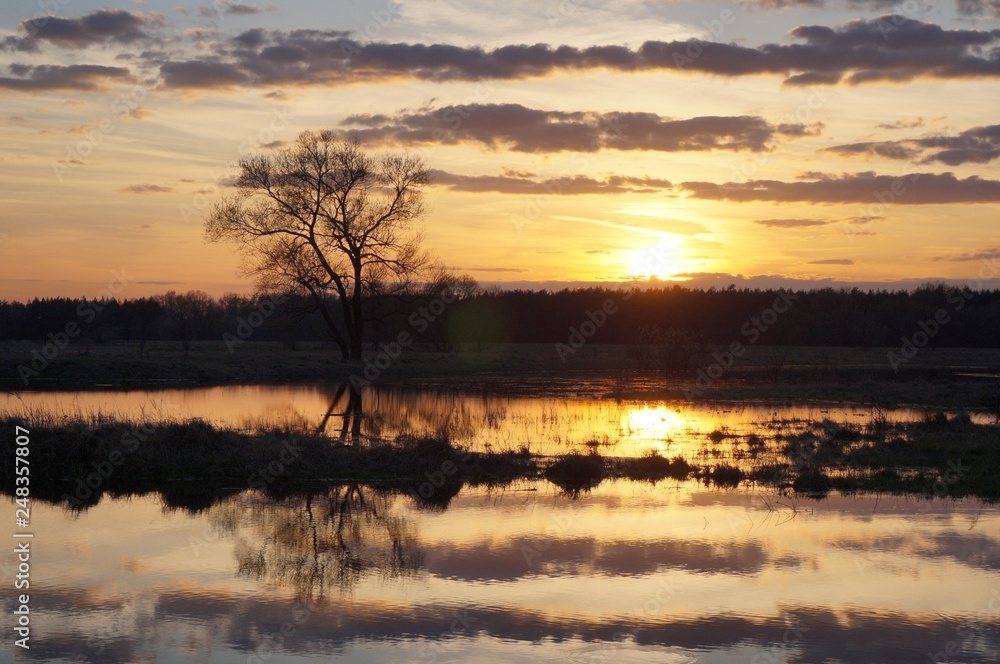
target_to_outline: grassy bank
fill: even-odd
[[[570,493],[582,492],[606,480],[620,478],[648,481],[695,479],[719,487],[758,486],[814,494],[831,491],[904,493],[927,496],[972,496],[992,500],[1000,498],[1000,426],[973,423],[967,416],[934,414],[919,422],[896,423],[880,420],[877,413],[866,425],[843,425],[828,421],[812,423],[774,423],[751,435],[731,436],[720,430],[706,435],[703,449],[689,458],[666,458],[652,451],[638,458],[610,458],[595,453],[545,457],[532,454],[527,447],[504,452],[469,452],[441,437],[402,437],[347,445],[312,433],[290,430],[230,431],[197,421],[146,426],[127,422],[34,423],[30,428],[31,495],[79,508],[96,503],[105,492],[113,496],[158,491],[171,503],[194,508],[207,506],[223,495],[253,488],[276,494],[309,483],[377,483],[409,493],[422,503],[445,505],[466,483],[501,485],[517,479],[545,478]],[[2,470],[4,493],[14,488],[14,465],[6,463]],[[15,443],[12,436],[3,436],[0,452],[11,459]],[[6,418],[1,425],[11,432],[19,422]]]
[[[639,364],[629,346],[587,344],[563,363],[553,344],[510,344],[460,348],[451,352],[408,351],[379,372],[373,383],[446,386],[452,389],[514,395],[559,396],[568,394],[645,399],[698,400],[744,400],[884,402],[888,404],[980,409],[1000,412],[1000,349],[926,349],[895,371],[886,358],[891,349],[788,347],[748,347],[746,354],[714,380],[699,382],[700,372],[714,371],[711,359],[696,367],[669,372],[655,371]],[[300,344],[292,348],[276,343],[246,343],[228,351],[222,342],[194,342],[187,348],[178,343],[70,345],[30,378],[27,388],[19,376],[19,366],[29,366],[37,345],[26,342],[0,343],[0,386],[7,390],[53,390],[209,386],[230,384],[345,383],[354,375],[363,376],[366,365],[341,363],[335,348],[327,344]],[[377,360],[376,351],[369,351],[366,360]]]

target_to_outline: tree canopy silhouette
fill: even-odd
[[[213,206],[204,228],[209,241],[235,241],[245,257],[244,273],[255,278],[260,291],[282,291],[304,296],[319,310],[344,359],[360,359],[364,334],[364,300],[367,296],[405,291],[431,263],[429,255],[421,249],[422,235],[414,224],[423,214],[422,189],[429,181],[428,171],[420,157],[404,153],[367,154],[355,140],[343,141],[330,131],[300,133],[294,145],[272,154],[246,156],[240,160],[236,194]]]

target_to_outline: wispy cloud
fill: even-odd
[[[1000,247],[994,247],[975,252],[941,256],[936,256],[929,259],[936,262],[967,262],[985,260],[990,260],[1000,258]]]
[[[557,220],[596,225],[618,230],[632,232],[659,238],[675,235],[694,235],[709,232],[706,228],[700,224],[693,222],[678,220],[660,220],[657,224],[658,228],[650,228],[623,223],[611,220],[567,215],[553,215],[552,219]]]
[[[987,163],[1000,157],[1000,125],[989,125],[972,128],[953,135],[941,134],[915,138],[888,141],[860,142],[835,146],[826,149],[827,151],[846,156],[866,155],[898,160],[907,160],[921,158],[922,163],[938,162],[953,166],[969,163]]]
[[[654,193],[673,187],[669,181],[655,178],[626,176],[612,176],[602,179],[581,175],[562,178],[534,179],[525,177],[505,175],[463,175],[437,170],[430,170],[432,184],[446,187],[454,191],[483,193],[518,194],[582,195],[589,194]]]
[[[968,16],[988,16],[996,18],[1000,18],[1000,0],[956,0],[958,13]]]
[[[448,267],[452,270],[471,272],[492,272],[521,273],[531,272],[529,269],[523,268],[501,267]]]
[[[111,82],[127,82],[132,80],[131,71],[126,68],[84,64],[74,65],[34,65],[10,64],[7,69],[12,76],[0,76],[0,89],[25,92],[75,91],[98,92],[107,90]]]
[[[795,228],[821,226],[835,223],[831,220],[825,219],[803,219],[774,219],[754,220],[753,223],[763,226],[777,228]]]
[[[142,194],[151,193],[168,193],[173,191],[173,188],[155,184],[131,184],[117,190],[126,193]]]
[[[267,11],[264,9],[260,9],[257,5],[234,2],[227,0],[216,0],[211,7],[201,7],[197,10],[200,17],[212,17],[220,14],[227,15],[254,15]]]

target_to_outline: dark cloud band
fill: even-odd
[[[908,204],[992,203],[1000,201],[1000,181],[988,180],[975,176],[959,179],[951,173],[934,174],[928,173],[915,173],[896,177],[865,172],[837,176],[811,173],[808,180],[793,182],[770,180],[753,180],[743,183],[729,182],[721,185],[707,182],[683,182],[679,187],[697,199],[744,202],[755,201],[822,203],[833,204],[855,203]]]
[[[532,109],[518,104],[473,104],[391,115],[357,115],[348,117],[343,123],[344,132],[365,142],[398,145],[475,143],[516,152],[537,153],[568,151],[591,152],[605,149],[662,151],[666,152],[727,150],[760,152],[770,149],[777,135],[797,137],[818,134],[819,125],[789,124],[774,125],[757,116],[708,116],[677,120],[650,113],[630,112],[567,112]]]

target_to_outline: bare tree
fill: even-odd
[[[344,359],[361,359],[364,325],[364,299],[371,295],[406,291],[432,261],[421,248],[422,234],[413,226],[423,213],[422,189],[430,180],[422,159],[406,153],[366,154],[355,140],[343,141],[330,131],[300,133],[294,145],[275,154],[247,156],[240,160],[236,194],[215,205],[204,225],[208,240],[237,242],[245,258],[244,273],[254,277],[261,291],[281,291],[306,297],[320,311]],[[339,317],[334,302],[339,302]]]

